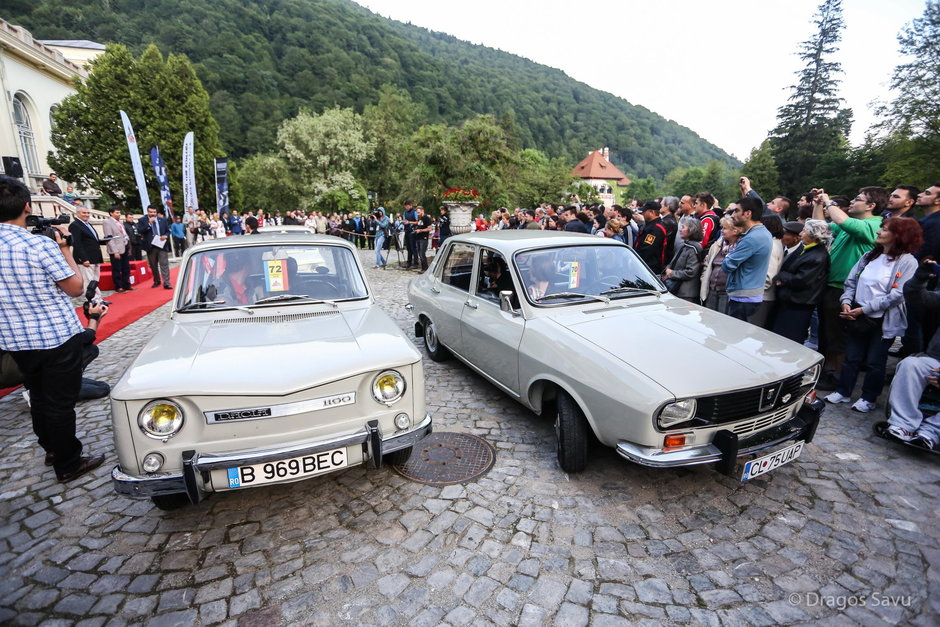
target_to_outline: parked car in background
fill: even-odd
[[[116,492],[133,497],[150,497],[159,507],[172,508],[188,502],[197,503],[209,493],[295,481],[361,464],[405,463],[414,445],[431,431],[431,417],[425,412],[424,375],[420,351],[375,303],[353,246],[339,238],[296,231],[205,241],[185,251],[169,319],[143,350],[111,392],[111,404],[114,438],[119,462],[111,473]]]
[[[409,287],[409,305],[416,315],[415,334],[423,339],[430,359],[441,360],[452,354],[535,413],[554,417],[559,465],[568,473],[586,468],[590,434],[628,460],[648,466],[663,467],[715,463],[731,474],[739,457],[766,454],[747,463],[741,479],[749,479],[795,459],[813,438],[823,403],[815,398],[814,388],[821,369],[821,356],[807,348],[757,327],[673,297],[632,249],[614,240],[569,233],[505,230],[449,237],[428,271],[412,280]]]

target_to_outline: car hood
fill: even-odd
[[[773,333],[722,314],[675,299],[648,304],[632,301],[629,305],[613,303],[606,307],[586,307],[554,317],[556,323],[646,375],[679,398],[762,385],[794,375],[810,367],[822,358],[817,353]]]
[[[234,318],[229,311],[215,319],[200,313],[195,321],[185,313],[167,322],[146,346],[112,392],[112,397],[119,400],[147,399],[162,396],[217,395],[283,395],[366,372],[418,362],[420,354],[410,340],[377,306],[348,310],[330,310],[307,316],[285,308],[277,311],[257,310],[254,316],[242,316],[240,311]]]

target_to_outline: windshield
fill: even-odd
[[[327,245],[269,245],[217,249],[193,254],[180,279],[184,287],[177,309],[195,311],[250,306],[257,304],[285,305],[309,303],[313,300],[332,301],[363,298],[369,295],[353,254],[346,247]]]
[[[534,304],[543,306],[565,304],[640,296],[663,291],[663,287],[633,251],[623,246],[587,245],[534,250],[517,253],[514,260],[527,299]]]

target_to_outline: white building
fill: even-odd
[[[54,149],[51,142],[51,113],[59,102],[67,96],[76,93],[71,83],[74,76],[84,78],[88,75],[82,64],[104,52],[104,45],[86,41],[41,42],[33,39],[29,31],[0,19],[0,136],[0,156],[17,158],[23,170],[23,178],[31,190],[37,190],[41,182],[52,171],[47,162],[47,154]],[[1,165],[5,174],[10,164],[9,159],[4,159]]]

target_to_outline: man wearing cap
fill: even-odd
[[[647,201],[642,208],[642,213],[644,220],[644,226],[637,239],[635,245],[636,250],[639,255],[656,275],[660,274],[668,261],[666,254],[666,248],[668,240],[668,232],[662,221],[660,214],[661,206],[658,201]]]
[[[782,238],[784,249],[784,260],[794,253],[799,253],[803,246],[800,235],[804,226],[803,222],[795,221],[788,221],[783,224],[784,232]]]

